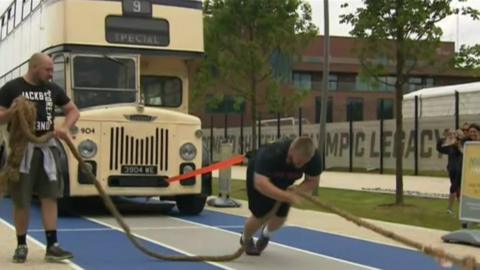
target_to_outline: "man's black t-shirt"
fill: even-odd
[[[54,127],[54,106],[65,106],[70,100],[63,89],[59,86],[53,83],[49,83],[44,85],[35,86],[26,82],[23,77],[19,77],[6,83],[0,90],[0,106],[7,108],[9,108],[15,98],[21,95],[25,96],[29,100],[35,103],[37,111],[37,116],[35,128],[36,134],[38,136],[44,134],[49,131],[53,131]]]
[[[316,150],[313,157],[301,168],[295,168],[292,164],[288,164],[287,161],[288,150],[293,140],[284,140],[266,145],[260,148],[256,154],[254,160],[254,172],[268,177],[275,186],[285,189],[294,183],[298,179],[302,177],[303,173],[310,176],[318,176],[321,171],[321,161],[320,156]]]

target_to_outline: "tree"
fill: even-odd
[[[364,0],[364,6],[351,13],[341,15],[341,23],[351,24],[353,28],[349,34],[360,39],[359,51],[359,57],[362,68],[361,72],[368,75],[375,81],[388,84],[382,77],[393,74],[396,78],[394,85],[395,91],[395,120],[396,127],[395,138],[396,178],[396,198],[395,203],[399,205],[403,204],[403,140],[404,136],[402,118],[402,107],[403,95],[411,72],[417,68],[436,65],[434,61],[436,52],[440,45],[441,29],[438,25],[439,21],[452,14],[462,13],[469,14],[473,17],[478,15],[476,11],[468,7],[455,8],[452,4],[453,0],[390,0],[386,1]],[[457,2],[464,2],[467,0],[460,0]],[[348,3],[341,6],[347,7]]]
[[[459,52],[456,53],[455,60],[455,64],[457,67],[465,69],[470,70],[477,76],[479,76],[480,68],[480,44],[476,44],[471,46],[465,45],[461,45]]]
[[[202,62],[194,80],[192,100],[203,101],[205,96],[215,96],[217,102],[224,97],[225,89],[236,96],[236,105],[246,100],[250,105],[252,129],[252,141],[256,142],[255,120],[257,115],[257,106],[262,102],[275,111],[280,111],[285,105],[285,101],[291,101],[292,97],[284,98],[279,90],[281,81],[290,80],[291,72],[281,72],[275,68],[275,62],[281,61],[289,63],[300,53],[317,34],[317,29],[312,22],[310,5],[299,0],[207,0],[204,4],[204,32],[206,57]]]

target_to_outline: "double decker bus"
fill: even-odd
[[[197,214],[203,210],[207,195],[211,194],[211,174],[206,174],[178,182],[168,182],[168,178],[197,169],[206,164],[207,155],[203,153],[201,124],[199,118],[188,114],[188,99],[189,79],[196,62],[203,56],[203,23],[202,2],[190,0],[14,0],[0,17],[0,85],[23,74],[27,71],[29,57],[36,52],[48,53],[54,61],[54,72],[53,81],[62,87],[81,110],[81,118],[71,130],[74,145],[109,195],[116,196],[157,196],[163,199],[175,200],[180,211],[189,214]],[[98,195],[94,185],[79,168],[78,163],[63,144],[64,149],[61,160],[64,183],[63,194],[66,198]],[[60,115],[55,121],[64,121]]]

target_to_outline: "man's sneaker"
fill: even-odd
[[[451,208],[447,208],[447,213],[449,214],[453,214],[453,210]]]
[[[244,246],[245,248],[245,253],[248,255],[254,256],[258,256],[260,255],[260,251],[258,251],[258,250],[253,239],[254,238],[249,238],[244,245],[243,241],[243,237],[241,235],[240,240],[240,245]]]
[[[61,261],[73,258],[73,254],[70,252],[64,250],[60,247],[58,243],[55,243],[55,244],[48,248],[47,247],[45,258],[46,261],[55,262]]]
[[[269,237],[264,236],[263,233],[263,229],[261,234],[260,232],[260,237],[258,239],[256,243],[257,250],[260,252],[262,252],[267,246],[269,242]]]
[[[24,263],[26,260],[28,252],[28,247],[25,245],[18,245],[14,253],[13,258],[12,258],[14,263]]]

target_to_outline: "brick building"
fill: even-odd
[[[350,103],[353,121],[377,120],[382,112],[380,104],[383,100],[383,115],[385,119],[394,118],[394,87],[384,84],[374,84],[366,82],[359,75],[360,63],[355,50],[359,40],[351,37],[330,37],[330,66],[327,117],[327,122],[340,122],[349,120],[348,107]],[[319,123],[321,99],[323,60],[323,36],[318,36],[307,48],[300,59],[287,69],[292,78],[282,86],[286,96],[293,91],[300,91],[293,88],[308,92],[300,104],[302,115],[309,123]],[[427,87],[455,84],[475,81],[475,77],[464,71],[446,66],[447,61],[454,55],[454,42],[442,42],[436,54],[436,63],[440,63],[437,68],[417,69],[412,72],[409,80],[407,92]],[[192,113],[202,118],[203,125],[209,127],[212,115],[215,127],[223,127],[225,122],[224,112],[228,111],[228,126],[239,126],[241,110],[244,114],[245,124],[249,125],[250,119],[248,103],[243,105],[240,109],[234,109],[232,96],[227,96],[221,106],[214,111],[207,109],[192,111]],[[262,119],[269,119],[277,117],[264,106],[258,109]],[[282,117],[294,116],[298,117],[298,110],[290,108],[290,112],[284,113]],[[391,84],[395,82],[394,75],[381,78]],[[386,61],[386,59],[379,59],[379,61]]]

